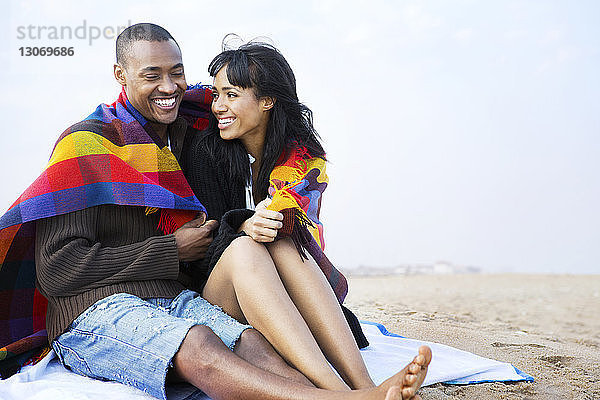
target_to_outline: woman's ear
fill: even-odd
[[[273,108],[274,105],[276,100],[274,98],[270,97],[264,97],[260,100],[262,100],[262,107],[264,111],[267,111]]]

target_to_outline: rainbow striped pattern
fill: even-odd
[[[325,169],[325,160],[319,157],[311,157],[305,147],[297,146],[287,155],[282,155],[270,175],[270,182],[269,193],[273,202],[266,208],[280,212],[284,215],[284,227],[278,231],[278,235],[291,237],[302,255],[302,248],[309,253],[324,273],[333,289],[338,299],[342,303],[348,291],[347,281],[341,272],[336,269],[323,252],[324,248],[323,225],[319,219],[322,194],[328,183],[328,179]]]
[[[142,115],[133,108],[123,90],[117,101],[111,105],[102,104],[87,118],[69,128],[59,137],[45,170],[0,219],[0,375],[4,378],[17,371],[24,362],[39,352],[40,346],[47,345],[45,322],[47,301],[35,288],[35,221],[103,204],[111,204],[148,207],[148,210],[161,209],[161,221],[168,220],[165,226],[178,227],[205,210],[194,195],[185,178],[176,159],[167,146],[155,144],[162,142]],[[195,110],[194,119],[200,125],[208,120],[207,107]],[[201,97],[206,95],[205,87],[194,87],[188,95]]]

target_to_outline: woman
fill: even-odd
[[[339,306],[347,291],[346,279],[331,265],[323,253],[323,230],[318,218],[321,193],[327,185],[325,170],[325,154],[313,125],[311,111],[297,100],[294,74],[283,56],[272,46],[260,43],[249,43],[236,50],[227,50],[215,57],[209,67],[209,74],[214,77],[212,110],[207,131],[196,134],[186,146],[183,163],[187,178],[198,199],[208,209],[208,218],[221,219],[221,225],[202,267],[194,267],[203,297],[240,321],[248,322],[261,332],[284,358],[312,381],[317,387],[336,390],[360,389],[374,386],[356,344],[368,345],[355,316]]]

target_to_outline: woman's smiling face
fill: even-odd
[[[269,117],[269,113],[273,103],[269,98],[257,98],[252,88],[241,88],[230,83],[227,76],[227,66],[224,66],[215,76],[213,84],[213,100],[211,108],[213,113],[217,119],[221,137],[225,140],[239,139],[243,142],[259,140],[260,141],[264,140]]]

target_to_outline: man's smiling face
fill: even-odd
[[[127,55],[125,65],[115,65],[115,77],[124,86],[128,99],[135,109],[141,113],[149,122],[165,126],[173,122],[176,118],[183,95],[187,87],[180,49],[173,40],[161,41],[152,41],[140,40],[133,43]]]

